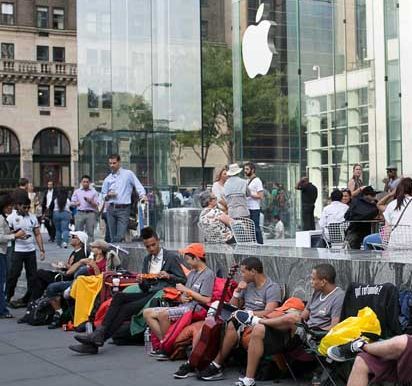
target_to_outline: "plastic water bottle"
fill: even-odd
[[[316,374],[315,373],[312,379],[311,385],[314,386],[319,386],[321,385],[321,381],[319,376]]]
[[[86,324],[85,328],[86,330],[86,332],[88,335],[93,333],[93,326],[92,322],[88,321]]]
[[[150,329],[151,328],[147,327],[144,332],[144,338],[145,352],[148,356],[152,350],[151,333]]]

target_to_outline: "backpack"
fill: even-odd
[[[51,323],[53,319],[54,310],[50,303],[50,299],[44,296],[29,303],[24,317],[24,321],[30,325],[36,326],[47,325]]]

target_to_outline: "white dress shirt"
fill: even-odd
[[[160,249],[159,255],[155,256],[152,255],[149,265],[149,273],[154,274],[158,274],[162,270],[163,262],[163,249]]]
[[[333,201],[324,208],[320,216],[319,225],[324,232],[324,234],[328,237],[327,226],[332,223],[341,223],[345,221],[344,216],[349,207],[349,206],[339,201]]]

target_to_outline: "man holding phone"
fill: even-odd
[[[16,233],[24,230],[25,236],[15,240],[15,245],[12,257],[10,270],[6,285],[6,297],[11,306],[15,308],[26,307],[31,295],[34,283],[36,279],[37,266],[36,255],[36,250],[35,241],[40,251],[40,258],[43,262],[45,258],[45,252],[43,242],[40,231],[39,224],[36,217],[29,212],[30,208],[30,199],[27,197],[21,197],[16,203],[16,209],[7,218],[10,228]],[[10,301],[14,294],[18,279],[23,267],[23,263],[26,272],[27,284],[27,289],[26,293],[22,298],[15,301]]]

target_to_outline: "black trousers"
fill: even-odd
[[[122,325],[126,321],[130,320],[133,315],[138,313],[155,294],[155,292],[143,293],[128,293],[118,292],[114,297],[104,319],[102,325],[105,329],[105,339],[109,339]]]
[[[46,228],[49,235],[51,241],[53,241],[55,240],[56,230],[55,226],[53,222],[52,217],[47,216],[46,215],[44,224]]]
[[[303,206],[302,209],[302,230],[304,231],[311,230],[315,230],[314,210],[316,208],[313,206]]]
[[[29,300],[35,300],[41,297],[48,286],[50,284],[54,282],[55,282],[55,277],[58,272],[50,270],[46,270],[40,269],[38,270],[37,271],[32,290],[31,299]]]
[[[36,254],[35,250],[30,252],[13,252],[11,262],[11,266],[8,275],[6,283],[6,297],[8,301],[14,296],[16,286],[24,264],[24,267],[26,272],[27,284],[27,289],[26,293],[22,298],[24,302],[28,302],[32,295],[33,289],[35,285],[37,268]]]

